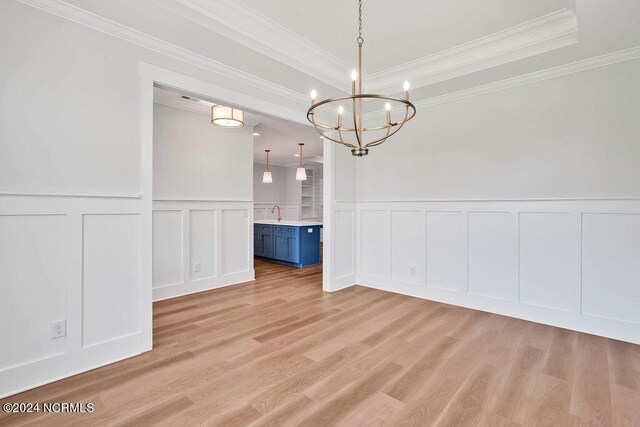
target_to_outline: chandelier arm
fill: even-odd
[[[408,113],[408,108],[407,106],[407,110],[405,113],[405,120],[399,122],[398,127],[392,132],[391,133],[387,132],[387,135],[384,137],[367,144],[364,148],[374,147],[383,143],[390,137],[394,135],[399,131],[408,120],[406,120]]]
[[[315,127],[315,123],[314,123],[314,127],[315,129],[322,137],[327,139],[333,142],[338,143],[345,146],[349,148],[355,148],[353,145],[345,143],[341,140],[337,140],[326,135],[323,130],[322,130],[316,126]]]
[[[349,148],[354,148],[356,147],[352,144],[343,142],[345,141],[342,135],[342,127],[341,129],[342,121],[342,115],[338,115],[338,121],[337,126],[334,130],[338,132],[339,142],[339,143]]]
[[[349,143],[345,143],[342,135],[342,131],[340,127],[339,127],[335,130],[337,130],[339,138],[341,144],[351,148],[355,148],[356,147]]]
[[[323,137],[331,141],[345,146],[352,149],[356,147],[355,146],[351,144],[343,142],[342,140],[337,140],[332,138],[325,135],[323,135]]]
[[[357,98],[353,97],[353,118],[355,133],[356,139],[359,147],[361,148],[362,146],[360,131],[358,128],[356,114],[357,116],[356,107],[356,99]]]
[[[365,148],[374,147],[379,145],[383,143],[389,138],[396,134],[402,127],[403,126],[402,124],[395,128],[394,131],[389,133],[383,137],[369,143],[365,146]]]
[[[319,106],[344,100],[352,100],[355,105],[355,99],[365,98],[368,99],[375,99],[386,100],[405,105],[405,109],[408,113],[409,107],[411,110],[411,114],[406,114],[403,121],[390,124],[393,126],[397,125],[405,121],[411,120],[416,114],[416,108],[411,101],[374,94],[359,94],[361,95],[349,96],[343,96],[327,99],[316,103],[307,111],[307,119],[314,125],[327,130],[336,130],[335,126],[321,123],[315,121],[314,110]],[[389,124],[384,125],[358,129],[357,126],[353,128],[343,127],[342,130],[352,132],[360,131],[360,137],[362,137],[362,132],[367,131],[386,130]]]

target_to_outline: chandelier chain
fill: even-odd
[[[362,0],[359,0],[358,5],[359,3],[359,21],[358,19],[359,25],[358,36],[357,41],[359,45],[362,45],[364,41],[362,37]]]

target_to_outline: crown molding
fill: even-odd
[[[421,87],[472,73],[574,44],[578,42],[578,26],[576,13],[569,9],[563,9],[555,12],[438,53],[420,58],[370,75],[368,79],[367,90],[374,92],[390,91],[394,93],[400,92],[401,80],[409,80],[413,88]]]
[[[185,17],[208,29],[240,43],[258,52],[341,90],[350,91],[350,84],[348,77],[350,69],[348,64],[312,43],[289,30],[277,22],[238,1],[226,0],[218,0],[214,3],[209,0],[175,0],[180,4],[185,6],[186,10],[182,11]]]
[[[198,67],[249,86],[275,95],[296,103],[308,104],[308,96],[271,82],[236,68],[227,65],[144,33],[64,2],[60,0],[16,0],[22,3],[115,37],[147,49],[154,51],[172,58]]]
[[[582,60],[513,77],[499,81],[473,87],[466,89],[416,101],[414,103],[417,109],[427,108],[443,104],[512,88],[531,84],[572,74],[636,59],[640,59],[640,46],[629,48]],[[364,114],[365,120],[375,120],[385,116],[383,111],[377,111]],[[393,111],[400,115],[400,109],[396,108]]]
[[[463,90],[449,93],[435,97],[423,99],[414,103],[417,108],[427,108],[433,106],[465,99],[477,96],[535,83],[564,76],[631,60],[640,59],[640,46],[634,47],[554,67],[537,71],[527,74],[510,78],[495,82],[478,86]]]

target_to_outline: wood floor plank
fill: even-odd
[[[382,366],[360,379],[350,386],[341,391],[337,396],[331,399],[314,412],[308,417],[299,425],[306,426],[334,425],[352,411],[362,402],[383,388],[402,368],[390,361]]]
[[[487,410],[490,393],[498,369],[488,364],[483,364],[477,368],[465,382],[462,388],[455,394],[434,425],[451,426],[474,426],[478,424],[483,412]]]
[[[581,333],[578,337],[578,347],[576,365],[576,372],[573,383],[571,409],[571,413],[577,417],[590,423],[595,423],[601,425],[610,425],[612,420],[610,387],[607,354],[607,339]]]
[[[256,281],[154,303],[154,348],[151,352],[6,398],[0,402],[93,402],[97,410],[90,414],[0,414],[0,425],[64,426],[107,425],[249,425],[256,426],[389,425],[475,425],[486,426],[543,425],[566,426],[591,425],[640,426],[640,346],[497,315],[358,286],[331,293],[321,291],[322,266],[298,269],[256,260]]]

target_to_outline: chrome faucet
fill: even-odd
[[[279,206],[277,205],[276,205],[272,208],[271,213],[273,214],[275,210],[276,208],[277,210],[277,221],[278,223],[281,222],[281,210]]]

